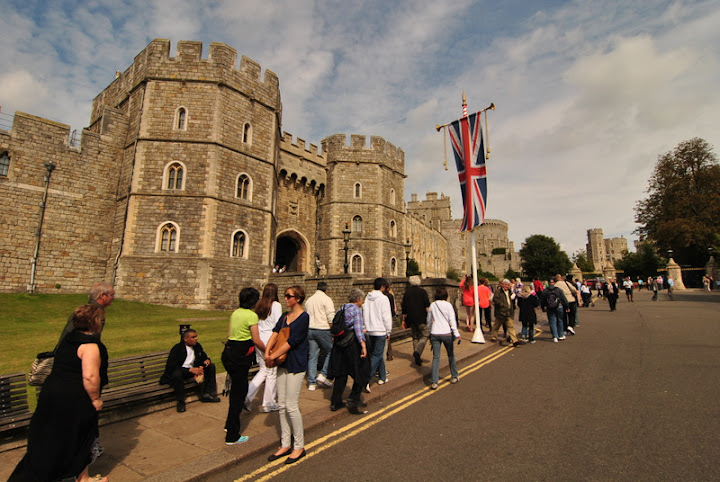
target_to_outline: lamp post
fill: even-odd
[[[56,169],[56,165],[51,161],[47,161],[42,165],[46,169],[46,173],[44,177],[45,187],[41,204],[40,205],[41,208],[40,213],[38,227],[36,231],[36,238],[34,254],[31,260],[31,265],[30,282],[28,286],[29,293],[33,294],[35,290],[35,281],[42,231],[47,202],[49,188],[52,172]]]
[[[344,244],[344,273],[347,274],[349,266],[348,261],[349,238],[351,232],[348,225],[346,222],[345,227],[342,231]]]
[[[668,249],[667,254],[668,252],[668,259],[671,260],[673,256],[673,251],[672,249]]]
[[[410,239],[406,239],[406,244],[405,242],[404,246],[406,257],[406,269],[405,276],[408,277],[410,276],[409,271],[409,256],[412,246],[412,245],[409,240]]]

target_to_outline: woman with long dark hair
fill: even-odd
[[[245,443],[249,437],[240,435],[241,429],[240,416],[248,391],[248,374],[254,352],[256,346],[265,347],[259,336],[258,323],[258,316],[253,310],[259,299],[259,292],[254,288],[249,287],[243,289],[239,295],[239,308],[231,314],[228,332],[228,339],[222,354],[222,362],[227,371],[227,375],[231,377],[231,384],[229,406],[225,425],[226,431],[226,445]]]
[[[264,287],[262,295],[254,310],[259,319],[258,325],[260,338],[263,343],[263,346],[256,346],[256,359],[259,366],[259,370],[250,383],[246,400],[246,405],[248,409],[263,382],[265,383],[261,412],[266,413],[273,411],[278,411],[276,379],[277,375],[277,367],[267,367],[265,363],[265,347],[271,336],[274,328],[282,313],[282,308],[278,300],[278,286],[273,283],[269,283]]]
[[[276,360],[287,353],[285,361],[279,366],[277,380],[278,400],[281,431],[281,447],[267,459],[272,461],[287,455],[286,464],[294,463],[306,455],[304,447],[304,433],[302,416],[299,409],[298,402],[300,393],[308,363],[308,344],[309,316],[302,307],[305,297],[305,292],[302,287],[295,285],[286,288],[284,296],[286,305],[289,311],[284,313],[274,328],[273,333],[268,342],[265,358],[266,366],[271,367],[276,366]],[[278,342],[280,331],[286,329],[290,331],[286,341]]]

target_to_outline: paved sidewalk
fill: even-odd
[[[242,412],[243,435],[251,437],[247,443],[236,446],[225,446],[223,429],[229,401],[224,396],[219,404],[188,403],[187,412],[181,414],[169,409],[100,427],[100,440],[106,451],[90,468],[90,473],[108,475],[112,481],[136,481],[140,480],[171,481],[203,480],[205,475],[234,465],[248,456],[259,453],[270,455],[279,445],[279,425],[277,412],[266,414],[258,412],[262,393],[257,396],[250,414]],[[393,342],[394,360],[386,363],[390,374],[386,385],[371,384],[371,393],[364,395],[370,412],[374,403],[409,384],[414,384],[423,378],[428,386],[432,353],[429,342],[423,354],[424,365],[419,369],[413,363],[411,338]],[[300,406],[306,430],[349,416],[346,410],[335,412],[329,410],[331,389],[318,387],[313,393],[303,388],[300,395]],[[462,343],[454,346],[459,369],[469,360],[475,358],[483,351],[497,345],[488,341],[484,344],[471,344],[472,334],[464,330],[464,322],[461,321]],[[0,452],[0,479],[5,481],[26,451],[22,448]],[[448,376],[447,356],[441,356],[441,376]],[[218,386],[224,386],[224,374],[219,374]]]

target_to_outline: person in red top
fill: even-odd
[[[478,301],[479,307],[484,316],[487,328],[488,328],[488,333],[492,330],[491,311],[492,311],[491,304],[493,293],[489,285],[489,281],[486,277],[479,280],[478,293]],[[481,328],[482,330],[482,320],[478,320]]]
[[[466,327],[469,332],[473,332],[475,323],[474,299],[473,286],[473,280],[471,275],[465,275],[459,285],[462,295],[462,303],[466,310]]]
[[[536,277],[533,282],[533,286],[534,290],[536,293],[536,295],[540,298],[545,287],[543,282],[539,280],[540,279]]]

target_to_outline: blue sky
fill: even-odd
[[[701,137],[720,149],[720,3],[714,1],[483,1],[461,0],[428,1],[214,0],[210,1],[162,0],[0,1],[0,104],[4,113],[23,111],[82,128],[88,124],[91,100],[154,38],[170,38],[174,56],[177,40],[202,40],[206,58],[209,42],[224,42],[279,75],[283,105],[283,130],[318,145],[323,138],[334,133],[378,135],[406,151],[406,201],[415,192],[421,200],[429,190],[451,196],[454,216],[461,217],[460,195],[456,172],[442,170],[443,140],[433,125],[452,121],[461,114],[461,92],[466,91],[471,112],[495,102],[498,109],[489,116],[492,155],[488,163],[489,192],[487,217],[506,220],[517,247],[531,234],[546,234],[555,238],[570,254],[585,247],[587,228],[603,228],[606,237],[623,235],[633,241],[635,203],[645,195],[647,182],[658,156],[691,137]]]

